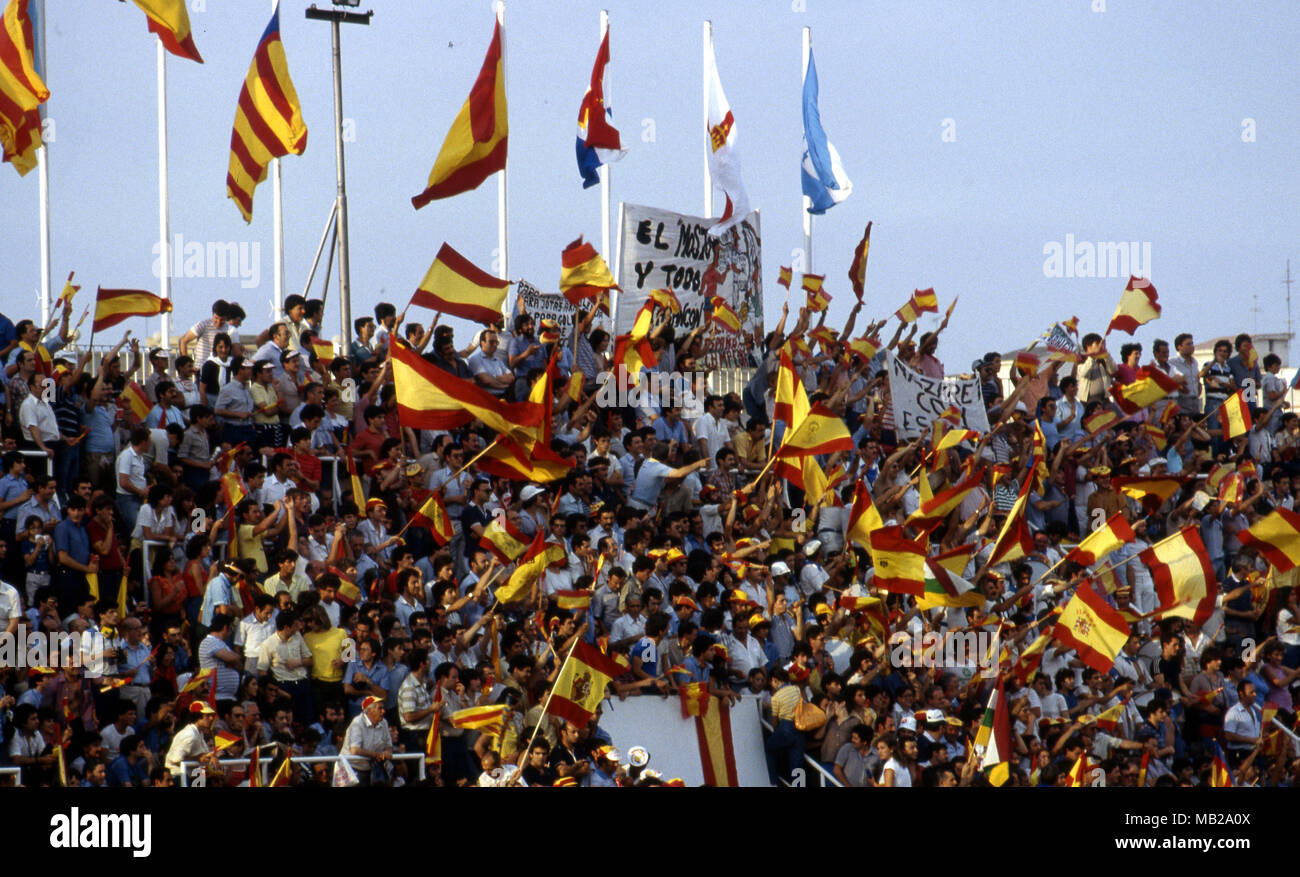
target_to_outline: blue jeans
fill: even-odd
[[[129,533],[133,531],[142,503],[141,499],[133,494],[118,493],[115,498],[117,511],[122,520],[123,532]]]
[[[790,781],[794,770],[802,766],[805,758],[805,735],[796,729],[792,720],[782,720],[776,724],[774,731],[765,742],[765,747],[768,765],[769,777],[773,785],[778,785],[779,779]],[[785,762],[784,770],[780,770],[780,759],[783,754]]]

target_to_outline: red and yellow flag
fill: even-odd
[[[587,299],[593,298],[611,289],[619,289],[604,259],[591,244],[585,242],[581,237],[568,245],[562,253],[562,267],[559,291],[575,306]]]
[[[1067,554],[1065,560],[1073,561],[1085,566],[1091,566],[1117,549],[1135,540],[1136,536],[1123,512],[1118,512],[1101,526],[1089,533],[1078,546]]]
[[[1029,496],[1029,479],[1026,480],[997,537],[988,561],[990,566],[1003,562],[1008,562],[1027,556],[1033,552],[1033,537],[1027,522],[1025,512]]]
[[[639,382],[642,368],[654,368],[659,363],[648,338],[653,324],[653,301],[648,301],[638,312],[630,333],[617,336],[612,363],[616,369],[621,364],[625,369],[629,383],[636,386]]]
[[[432,717],[432,721],[425,742],[425,761],[427,765],[442,764],[442,753],[440,729],[440,712],[435,712]]]
[[[484,529],[480,541],[480,546],[492,553],[503,564],[509,564],[528,551],[531,540],[506,519],[502,517],[493,519]]]
[[[868,550],[871,548],[871,535],[884,527],[881,515],[874,505],[866,484],[866,479],[859,479],[856,483],[850,512],[847,536],[850,542]]]
[[[28,0],[10,0],[5,9],[0,28],[0,152],[4,161],[11,162],[21,177],[37,166],[37,150],[42,144],[40,106],[50,99],[50,92],[34,68],[35,44]]]
[[[874,587],[895,593],[902,593],[920,597],[924,592],[924,582],[926,574],[926,547],[908,538],[899,526],[888,526],[875,530],[870,537],[870,552],[875,573],[872,582]]]
[[[593,593],[591,590],[560,590],[555,592],[555,605],[559,608],[571,611],[585,611],[590,605]]]
[[[1074,596],[1066,605],[1053,629],[1053,635],[1075,651],[1086,665],[1104,673],[1109,671],[1120,651],[1127,642],[1130,634],[1129,626],[1115,609],[1108,605],[1092,588],[1085,584],[1078,588]]]
[[[404,341],[394,338],[390,346],[399,417],[402,425],[417,429],[450,429],[468,424],[477,418],[496,432],[507,434],[540,425],[541,408],[528,402],[505,403],[473,382],[462,379],[425,360]]]
[[[1243,391],[1239,390],[1227,398],[1218,410],[1218,420],[1223,430],[1225,439],[1230,439],[1245,435],[1251,430],[1253,423],[1249,405],[1245,402]]]
[[[853,448],[852,437],[843,421],[820,401],[811,406],[806,417],[792,426],[783,437],[779,454],[786,457],[829,454],[840,450],[852,452]]]
[[[865,288],[865,279],[869,247],[869,241],[872,223],[868,222],[862,239],[855,249],[853,259],[848,274],[853,292],[860,301],[863,297]]]
[[[1155,287],[1147,280],[1131,276],[1107,330],[1107,334],[1117,329],[1132,335],[1138,326],[1160,317],[1161,308],[1157,301],[1157,293]]]
[[[108,289],[98,287],[92,330],[92,333],[97,333],[134,316],[148,317],[172,311],[172,302],[144,290],[124,289]]]
[[[574,460],[561,457],[546,444],[537,442],[530,451],[506,436],[501,436],[475,464],[481,472],[518,481],[546,483],[565,477],[574,467]]]
[[[527,598],[534,583],[538,581],[549,565],[566,559],[567,553],[563,545],[545,541],[545,534],[539,530],[516,567],[505,584],[498,588],[495,595],[498,602],[504,605]]]
[[[1088,435],[1095,435],[1120,422],[1123,418],[1121,414],[1112,408],[1102,406],[1090,415],[1083,418],[1082,425]]]
[[[623,674],[624,668],[597,648],[579,640],[561,668],[553,688],[552,696],[546,708],[546,713],[568,721],[580,727],[584,726],[591,720],[604,697],[607,683]]]
[[[923,313],[938,313],[937,296],[932,287],[924,290],[915,290],[907,303],[896,312],[896,316],[904,323],[914,322]]]
[[[810,312],[818,313],[826,310],[832,298],[824,289],[824,275],[804,274],[801,283],[801,287],[807,294],[807,306]]]
[[[501,725],[506,707],[503,703],[498,705],[478,706],[464,709],[453,712],[450,717],[451,723],[455,728],[470,729],[483,729]]]
[[[231,138],[231,154],[227,178],[227,195],[235,202],[246,222],[251,222],[254,190],[266,177],[266,170],[272,159],[290,154],[301,155],[305,151],[308,131],[302,116],[301,106],[289,73],[285,51],[281,41],[277,6],[258,44],[239,95]]]
[[[157,35],[166,50],[175,55],[202,63],[203,60],[194,43],[185,0],[134,0],[135,4],[148,16],[148,30]]]
[[[428,528],[438,545],[447,545],[454,536],[454,525],[448,514],[446,507],[439,492],[432,492],[420,508],[411,518],[410,526],[422,526]]]
[[[1237,539],[1246,547],[1254,548],[1280,572],[1287,572],[1300,565],[1300,513],[1279,507],[1246,530],[1237,532]]]
[[[494,24],[494,33],[482,66],[468,98],[456,116],[436,159],[424,190],[411,200],[417,210],[437,199],[453,196],[476,188],[493,173],[504,170],[506,165],[508,133],[506,97],[502,62],[500,22]]]
[[[1182,381],[1169,376],[1155,368],[1145,366],[1138,370],[1136,380],[1128,384],[1112,384],[1110,391],[1115,401],[1124,412],[1131,415],[1177,391],[1181,390],[1183,386]]]
[[[411,299],[412,304],[487,325],[501,320],[503,304],[510,286],[510,281],[497,278],[479,268],[447,244],[443,242],[434,260]]]
[[[710,320],[727,331],[734,333],[740,332],[742,325],[738,314],[726,302],[722,297],[714,295],[709,299],[712,310]]]
[[[681,313],[681,305],[679,300],[675,294],[669,289],[663,289],[655,289],[648,292],[647,297],[656,304],[669,310],[673,313]]]
[[[269,782],[268,787],[288,787],[290,784],[292,763],[288,756],[282,758],[279,766]]]
[[[940,526],[950,513],[959,506],[968,494],[982,483],[985,473],[984,466],[969,473],[956,484],[923,501],[915,512],[908,519],[907,524],[929,532]],[[926,475],[922,472],[922,478],[927,479]]]
[[[792,281],[792,268],[785,266],[779,266],[777,285],[783,286],[789,291]]]
[[[121,398],[126,404],[130,413],[137,422],[144,423],[152,406],[145,391],[135,382],[130,382],[123,390]]]

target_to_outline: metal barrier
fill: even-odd
[[[0,767],[0,776],[6,776],[10,775],[14,777],[14,787],[22,787],[21,778],[21,767],[10,767]]]
[[[341,488],[339,480],[339,457],[331,456],[324,456],[316,458],[321,464],[330,463],[332,478],[333,500],[333,509],[335,514],[338,514],[340,499],[340,492]]]
[[[805,753],[804,759],[806,764],[814,770],[820,777],[819,785],[823,788],[827,786],[841,787],[845,786],[834,775],[826,771],[823,766],[809,755]],[[772,734],[774,727],[765,719],[760,716],[760,722],[767,732]],[[791,787],[791,784],[783,779],[778,779],[782,786]]]
[[[421,782],[426,779],[425,753],[399,753],[393,752],[391,758],[395,761],[416,761],[418,778]],[[339,757],[335,756],[291,756],[289,760],[294,764],[305,764],[328,763],[336,765]],[[180,785],[188,788],[195,769],[201,767],[200,762],[194,761],[182,761]],[[259,760],[259,772],[264,786],[269,780],[269,768],[274,756]],[[218,759],[220,765],[235,765],[247,767],[249,761],[246,757],[237,759]],[[7,768],[0,771],[17,771],[19,768]]]

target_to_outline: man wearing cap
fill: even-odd
[[[222,428],[222,441],[233,446],[242,442],[250,445],[256,441],[256,433],[252,420],[256,406],[249,387],[252,375],[252,362],[236,355],[231,362],[231,379],[222,387],[213,404],[214,411]]]
[[[211,770],[217,770],[216,755],[211,750],[209,740],[217,715],[216,711],[204,701],[195,701],[189,705],[189,711],[192,722],[180,730],[173,738],[165,759],[165,766],[178,781],[182,776],[184,769],[182,761],[198,761]]]
[[[584,785],[591,787],[618,787],[619,764],[622,757],[618,750],[609,745],[601,745],[592,752],[592,759],[596,767],[589,774]]]
[[[380,773],[386,776],[388,763],[391,759],[393,750],[390,730],[384,716],[384,698],[372,696],[363,699],[361,713],[352,720],[346,731],[341,749],[347,756],[362,786],[372,785],[372,772],[377,766]],[[374,782],[381,778],[375,777]]]
[[[1099,519],[1103,523],[1119,512],[1128,512],[1130,502],[1122,495],[1111,488],[1111,469],[1103,465],[1089,469],[1097,488],[1089,497],[1087,502],[1088,520],[1080,523],[1083,529],[1090,529],[1093,521]],[[1103,514],[1097,515],[1095,510],[1100,510]]]

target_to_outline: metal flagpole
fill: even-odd
[[[166,75],[166,62],[167,52],[161,40],[157,38],[158,118],[159,193],[160,275],[160,294],[162,298],[171,300],[171,284],[172,262],[171,252],[169,210]],[[160,314],[160,347],[170,352],[170,317],[166,311]]]
[[[502,279],[509,279],[508,216],[507,170],[505,166],[498,174],[498,241],[499,255],[498,276]],[[497,0],[495,7],[496,18],[500,29],[502,90],[505,91],[506,63],[505,0]]]
[[[601,196],[601,255],[607,259],[612,259],[613,255],[610,248],[611,182],[610,176],[611,170],[609,163],[603,163],[599,169]],[[604,40],[608,32],[609,26],[609,15],[607,10],[600,10],[600,40]],[[606,107],[610,102],[610,95],[605,92],[604,99]]]
[[[41,270],[41,325],[49,325],[52,291],[51,240],[49,186],[48,147],[42,135],[42,142],[37,151],[38,161],[40,248]],[[36,28],[37,32],[36,49],[36,64],[38,76],[48,85],[45,30],[45,0],[40,0],[36,10]],[[41,117],[44,122],[44,105],[42,105]]]
[[[712,22],[707,20],[703,22],[703,113],[704,123],[703,128],[705,148],[704,159],[704,218],[713,218],[713,186],[709,166],[709,154],[711,147],[709,127],[709,105],[710,77],[709,62],[712,56]]]
[[[284,271],[281,160],[275,157],[271,162],[271,173],[273,197],[273,263],[274,307],[273,320],[279,319],[283,312],[284,286]],[[278,7],[279,0],[271,0],[273,15]]]
[[[813,273],[812,229],[813,217],[809,210],[811,206],[811,199],[806,195],[802,195],[802,219],[804,238],[804,273]],[[811,43],[811,34],[810,27],[804,26],[802,30],[802,64],[801,85],[806,83],[807,74]],[[800,101],[801,115],[800,123],[802,128],[802,100]]]

